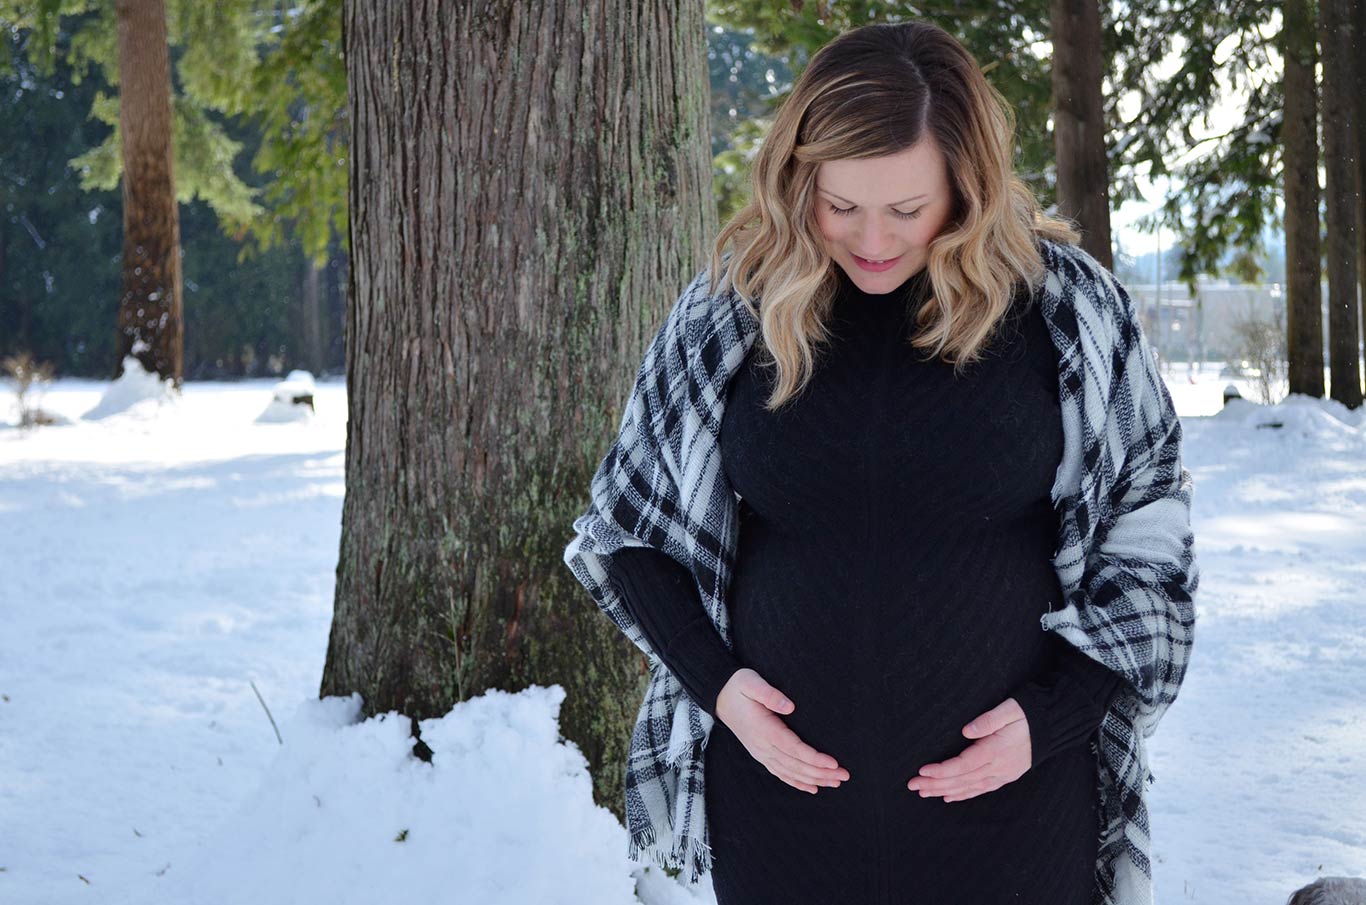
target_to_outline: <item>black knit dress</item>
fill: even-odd
[[[736,568],[728,592],[734,650],[725,649],[681,566],[649,547],[622,550],[614,558],[613,580],[663,659],[693,697],[715,716],[716,696],[737,667],[751,667],[796,703],[784,720],[805,742],[837,759],[851,779],[813,794],[788,786],[755,760],[720,720],[707,741],[705,772],[715,891],[720,905],[990,905],[1091,905],[1097,842],[1096,760],[1088,745],[1121,678],[1039,627],[1039,616],[1063,600],[1052,563],[1058,523],[1048,496],[1063,450],[1056,353],[1039,310],[1023,290],[985,358],[956,379],[951,367],[908,345],[909,315],[927,293],[926,269],[886,296],[863,293],[842,271],[831,324],[835,337],[803,393],[776,414],[762,410],[773,378],[758,366],[758,345],[730,384],[720,439],[723,467],[742,500]],[[973,742],[960,733],[966,722],[1014,695],[1030,724],[1033,765],[1022,777],[995,790],[952,803],[905,788],[921,766],[955,757]]]

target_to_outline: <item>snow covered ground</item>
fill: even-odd
[[[109,384],[63,379],[41,401],[74,423],[20,432],[6,384],[0,392],[0,903],[55,903],[383,903],[405,901],[480,903],[646,903],[666,905],[712,901],[706,886],[688,889],[626,860],[624,831],[607,810],[593,806],[583,757],[557,737],[560,686],[485,695],[423,724],[423,737],[437,752],[432,765],[409,759],[404,721],[381,717],[357,723],[358,697],[316,700],[329,627],[342,501],[346,406],[342,381],[318,382],[315,419],[257,424],[276,382],[191,383],[178,404],[123,400],[112,414],[86,421]],[[1186,463],[1195,476],[1194,523],[1202,572],[1195,653],[1181,695],[1150,742],[1157,902],[1276,903],[1317,875],[1366,875],[1366,413],[1301,397],[1274,407],[1222,406],[1223,380],[1212,365],[1191,378],[1177,365],[1168,380],[1186,431]],[[279,723],[281,746],[251,683]]]

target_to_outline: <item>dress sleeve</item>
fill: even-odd
[[[666,554],[649,547],[627,547],[612,553],[613,566],[610,579],[616,591],[665,666],[673,673],[686,693],[715,720],[717,699],[721,690],[741,665],[717,631],[705,609],[688,570]]]
[[[1029,727],[1031,747],[1031,768],[1050,756],[1087,741],[1103,720],[1112,696],[1123,681],[1122,676],[1078,650],[1068,642],[1058,640],[1060,650],[1053,666],[1036,678],[1017,687],[1012,695],[1023,710]]]

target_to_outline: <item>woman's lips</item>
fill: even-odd
[[[879,263],[875,263],[867,259],[854,254],[853,257],[856,263],[863,269],[872,272],[881,272],[890,269],[896,265],[901,256],[889,259],[886,259]]]

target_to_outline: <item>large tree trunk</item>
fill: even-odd
[[[1356,140],[1354,152],[1356,163],[1356,215],[1358,283],[1360,290],[1360,307],[1359,316],[1361,328],[1366,333],[1366,0],[1355,0],[1352,20],[1357,23],[1352,35],[1354,41],[1353,56],[1356,62],[1357,89],[1354,93],[1355,108]]]
[[[1052,0],[1050,14],[1052,37],[1052,76],[1058,212],[1077,221],[1082,229],[1081,246],[1106,267],[1113,268],[1108,165],[1102,91],[1102,33],[1097,0]]]
[[[404,0],[345,0],[343,15],[352,151],[349,212],[352,256],[346,339],[348,406],[345,495],[334,613],[321,694],[362,693],[367,714],[396,709],[414,718],[430,717],[488,689],[560,684],[566,691],[560,724],[593,766],[598,800],[620,814],[626,738],[647,680],[644,658],[593,604],[561,562],[572,519],[586,507],[590,478],[619,427],[620,411],[647,343],[681,290],[703,263],[716,228],[708,144],[706,30],[701,1],[506,4],[496,11]]]
[[[164,0],[117,0],[120,118],[123,173],[123,278],[118,320],[116,377],[122,374],[122,357],[132,353],[148,371],[170,380],[179,390],[183,374],[183,320],[178,215],[174,185],[171,89]]]
[[[1289,392],[1322,398],[1325,391],[1323,369],[1323,334],[1317,132],[1316,45],[1312,0],[1285,0],[1283,12],[1284,102],[1282,134],[1284,169],[1287,337]]]
[[[1327,268],[1329,296],[1329,390],[1331,398],[1351,408],[1359,407],[1363,400],[1358,342],[1357,261],[1355,195],[1356,163],[1353,156],[1356,103],[1352,96],[1356,75],[1354,51],[1359,23],[1352,21],[1353,0],[1320,0],[1320,38],[1323,60],[1323,121],[1326,194]]]

